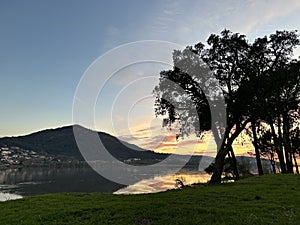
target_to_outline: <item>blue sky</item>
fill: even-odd
[[[1,104],[0,115],[0,136],[21,135],[46,128],[57,127],[72,123],[72,104],[76,88],[84,72],[93,61],[110,49],[129,42],[144,40],[160,40],[173,42],[183,45],[191,45],[200,41],[204,42],[210,33],[218,33],[225,28],[245,34],[251,40],[258,36],[266,35],[273,32],[277,29],[300,29],[300,0],[251,0],[237,1],[231,0],[201,1],[145,1],[96,1],[92,0],[82,1],[74,0],[32,1],[1,0],[0,5],[0,100]],[[145,120],[154,116],[149,106],[142,119],[147,124],[146,128],[153,123],[157,127],[160,121],[151,120],[148,124]],[[114,83],[109,90],[115,91],[119,84]],[[109,127],[104,126],[99,129],[112,133]],[[138,120],[139,125],[136,130],[143,130],[143,124]],[[107,121],[99,115],[98,120]],[[120,132],[119,137],[127,134]]]

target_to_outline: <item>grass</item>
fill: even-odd
[[[103,225],[108,224],[129,224],[134,225],[161,224],[165,225],[170,224],[174,225],[179,224],[203,224],[207,225],[212,224],[247,224],[251,225],[260,224],[300,224],[300,175],[267,175],[260,177],[254,177],[242,180],[235,183],[231,183],[214,186],[204,186],[190,187],[179,190],[173,190],[162,193],[138,195],[117,195],[94,193],[71,193],[49,194],[0,203],[0,224],[60,224],[99,224]]]

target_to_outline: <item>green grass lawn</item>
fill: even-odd
[[[289,224],[300,225],[300,175],[267,175],[260,177],[254,177],[242,180],[238,182],[214,186],[204,186],[190,187],[179,190],[173,190],[162,193],[138,195],[118,195],[94,193],[72,193],[50,194],[25,198],[17,200],[0,203],[0,225],[11,224],[15,225],[20,224],[117,224],[135,224],[139,225],[154,224],[182,224],[186,225],[193,224],[203,224],[207,225],[212,224],[236,224],[234,225],[247,224],[251,225],[258,224]]]

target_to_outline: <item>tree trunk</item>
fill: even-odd
[[[235,133],[234,137],[235,136],[234,138],[230,138],[229,141],[226,142],[229,142],[225,144],[225,140],[224,140],[222,145],[216,156],[215,161],[215,165],[213,173],[209,182],[209,184],[220,184],[221,182],[222,175],[223,171],[224,163],[226,155],[230,152],[233,153],[233,155],[235,162],[235,167],[237,171],[236,158],[233,152],[232,145],[233,140],[235,139],[237,135]],[[238,172],[236,173],[238,178],[239,180],[239,177]],[[240,134],[240,131],[239,132]]]
[[[283,152],[282,145],[281,145],[276,133],[272,119],[270,121],[270,125],[272,133],[273,139],[274,139],[275,149],[277,155],[280,163],[280,168],[282,173],[286,173],[286,166],[285,164]],[[277,128],[280,129],[280,127]]]
[[[292,153],[294,161],[296,170],[296,173],[299,174],[299,170],[296,158],[294,151],[293,154]]]
[[[213,127],[213,133],[214,136],[216,141],[217,147],[217,154],[215,160],[215,164],[213,173],[209,182],[209,184],[220,184],[223,171],[224,164],[225,158],[228,153],[227,149],[225,148],[225,144],[226,140],[228,137],[229,133],[229,129],[227,128],[224,135],[224,139],[222,141],[220,138],[216,129],[214,129],[216,127]],[[228,127],[230,127],[229,124]]]
[[[256,122],[254,117],[252,117],[251,120],[251,124],[253,136],[253,142],[252,142],[255,149],[256,161],[257,165],[258,173],[260,176],[263,175],[263,170],[260,157],[260,152],[258,146],[258,140],[256,130],[256,126],[255,124]]]
[[[215,165],[213,173],[209,182],[209,184],[220,184],[221,182],[221,178],[223,170],[224,165],[224,161],[226,156],[228,152],[227,148],[223,145],[219,150],[216,157],[215,161]]]
[[[275,162],[274,157],[274,151],[272,148],[270,155],[271,156],[270,159],[271,164],[272,168],[274,174],[276,174]]]
[[[237,162],[236,157],[233,150],[232,145],[228,146],[229,149],[228,149],[231,156],[232,163],[233,167],[234,177],[235,181],[239,180],[240,179],[238,170],[237,166]]]
[[[293,163],[291,159],[291,145],[289,135],[290,137],[290,133],[289,131],[290,129],[288,116],[286,112],[284,112],[283,115],[283,141],[285,153],[286,162],[287,168],[287,172],[289,173],[293,173]]]
[[[228,148],[232,147],[232,144],[234,140],[235,140],[245,127],[249,121],[249,119],[247,119],[241,124],[237,124],[237,123],[232,125],[227,127],[224,137],[220,150],[219,150],[215,159],[215,167],[213,173],[209,182],[209,184],[220,184],[221,182],[221,178],[223,170],[225,157],[228,153],[230,149]],[[234,126],[233,125],[236,125],[236,129],[234,133],[229,137],[229,134],[231,130]]]

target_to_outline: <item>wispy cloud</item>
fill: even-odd
[[[143,39],[159,39],[173,41],[182,44],[194,44],[199,41],[205,41],[209,34],[214,33],[219,33],[222,29],[227,28],[237,32],[243,33],[250,36],[261,35],[261,33],[267,34],[272,32],[276,29],[282,18],[287,17],[292,13],[300,9],[300,0],[290,0],[286,1],[278,0],[253,0],[237,1],[233,0],[201,1],[190,1],[176,0],[174,1],[163,1],[151,18],[146,24],[135,32],[136,36]]]
[[[278,29],[291,29],[285,21],[291,21],[290,15],[300,10],[300,0],[253,0],[237,1],[233,0],[199,1],[168,0],[166,1],[161,1],[147,21],[141,26],[129,31],[131,37],[126,39],[132,41],[152,39],[164,40],[179,43],[183,45],[192,45],[200,41],[205,42],[209,34],[214,33],[218,33],[225,28],[229,29],[235,32],[246,34],[249,38],[253,38],[271,33]],[[158,75],[163,68],[161,66],[145,65],[136,65],[126,68],[118,73],[111,81],[112,85],[121,86],[127,85],[130,81],[138,81],[138,85],[132,85],[128,87],[116,103],[121,106],[114,111],[116,121],[119,122],[117,129],[117,136],[124,140],[138,145],[144,148],[164,152],[171,152],[176,148],[181,148],[183,152],[190,153],[195,150],[197,153],[206,152],[215,153],[216,149],[215,143],[209,139],[210,136],[200,142],[198,138],[191,138],[177,141],[174,135],[163,131],[160,123],[153,124],[154,115],[153,110],[153,99],[142,101],[135,105],[132,117],[128,116],[128,108],[121,107],[122,105],[133,106],[136,102],[136,95],[145,96],[150,94],[157,81],[144,83],[140,78],[151,75]],[[122,35],[122,30],[112,27],[106,31],[113,44],[115,37],[118,43],[118,36]],[[237,154],[241,154],[252,149],[251,143],[243,146],[239,143],[233,143]],[[300,27],[300,19],[292,22]],[[298,49],[295,55],[300,55],[300,50]]]
[[[267,33],[273,32],[272,28],[274,27],[276,19],[286,16],[295,11],[300,9],[300,1],[296,0],[283,1],[279,0],[267,0],[263,1],[259,0],[249,0],[245,5],[240,12],[240,15],[236,14],[235,17],[239,16],[239,19],[234,20],[233,23],[234,27],[239,31],[246,34],[255,33],[256,29],[260,26],[260,29],[263,29]]]

